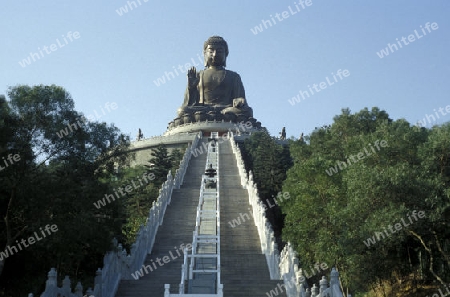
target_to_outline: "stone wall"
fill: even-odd
[[[198,132],[194,133],[182,133],[174,135],[166,136],[157,136],[132,142],[130,146],[130,152],[134,154],[134,160],[129,164],[132,166],[140,165],[149,164],[148,162],[151,158],[152,149],[156,148],[160,143],[165,144],[170,154],[175,148],[181,149],[183,153],[188,143],[192,143],[198,133]]]

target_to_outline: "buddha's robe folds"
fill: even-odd
[[[238,107],[233,107],[233,99],[237,99],[240,98],[245,100],[245,91],[239,74],[230,70],[220,69],[208,69],[197,72],[197,85],[186,89],[183,106],[179,108],[178,112],[179,116],[186,113],[191,114],[197,111],[203,111],[207,112],[213,110],[225,113],[233,113],[237,115],[245,115],[251,118],[252,114],[252,109],[248,106],[246,102],[242,105]]]

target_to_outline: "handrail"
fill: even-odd
[[[182,185],[187,168],[194,149],[203,135],[199,132],[188,146],[174,177],[169,170],[167,179],[162,185],[157,200],[153,202],[145,226],[141,226],[137,234],[136,239],[131,248],[130,255],[115,239],[113,242],[114,249],[106,253],[103,260],[103,269],[97,269],[94,285],[94,290],[89,288],[86,292],[88,296],[92,295],[98,297],[114,297],[116,293],[121,280],[133,280],[132,273],[140,268],[143,264],[147,255],[151,253],[159,227],[163,222],[165,211],[170,204],[173,189],[178,189]],[[78,283],[73,294],[71,289],[70,280],[67,276],[63,282],[63,286],[58,288],[57,274],[56,269],[52,268],[48,274],[48,278],[44,292],[39,297],[53,297],[59,294],[69,297],[77,297],[82,295],[83,289],[82,285]],[[34,296],[30,292],[29,297]]]
[[[195,227],[193,233],[192,249],[191,254],[185,254],[184,262],[182,266],[182,275],[179,287],[178,294],[170,294],[170,285],[165,283],[165,297],[192,296],[200,296],[207,297],[211,296],[218,297],[223,297],[223,285],[221,284],[220,263],[220,196],[219,192],[220,188],[219,170],[219,148],[216,141],[214,145],[210,142],[208,143],[205,170],[206,173],[211,166],[215,171],[213,178],[203,174],[201,182],[199,201],[196,211]],[[196,273],[216,273],[215,294],[203,294],[197,293],[195,294],[185,293],[185,285],[186,281],[192,281]],[[200,269],[196,269],[198,262],[202,258],[206,258],[215,259],[215,268]],[[202,226],[204,228],[205,220],[215,220],[215,232],[212,234],[201,234]],[[198,247],[202,244],[215,244],[215,253],[199,253]],[[215,185],[215,189],[206,189],[206,182],[212,181]],[[212,138],[217,139],[219,133],[211,133]]]
[[[270,274],[271,280],[281,279],[285,282],[286,294],[289,297],[342,297],[342,293],[339,285],[339,274],[333,267],[330,276],[330,286],[328,287],[326,278],[324,276],[320,283],[320,289],[314,285],[311,290],[305,288],[307,284],[301,268],[299,268],[297,255],[289,242],[285,246],[280,255],[272,227],[265,215],[265,207],[259,196],[257,187],[253,180],[253,175],[251,171],[247,174],[241,152],[235,141],[233,132],[229,131],[229,137],[234,155],[235,154],[241,180],[242,187],[248,191],[249,197],[249,202],[252,207],[254,221],[257,228],[260,239],[261,247],[261,251],[265,254]]]

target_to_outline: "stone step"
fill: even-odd
[[[198,205],[201,179],[201,174],[205,171],[206,153],[195,158],[191,158],[188,168],[186,172],[183,185],[178,189],[173,190],[171,202],[166,211],[163,223],[159,228],[151,254],[147,256],[144,265],[146,269],[142,268],[143,277],[138,280],[121,281],[116,297],[153,296],[164,296],[164,284],[171,284],[171,292],[176,293],[178,289],[181,278],[181,266],[184,260],[181,245],[192,244],[192,233],[195,227],[196,210]]]
[[[248,200],[248,191],[242,188],[236,161],[229,142],[223,142],[220,147],[220,157],[219,164],[221,164],[220,170],[221,226],[221,274],[225,297],[264,296],[272,290],[276,289],[278,284],[283,282],[270,280],[270,276],[265,256],[261,253],[261,249],[258,232],[251,215],[252,210]],[[287,296],[278,289],[278,296]],[[229,224],[235,222],[234,228]],[[241,224],[235,224],[238,220]]]
[[[222,142],[220,146],[220,172],[221,258],[221,281],[224,286],[224,297],[231,297],[286,296],[282,281],[271,280],[265,257],[262,253],[257,230],[253,220],[246,190],[242,188],[235,158],[232,152],[230,142]],[[196,156],[192,156],[181,188],[173,191],[172,202],[167,209],[163,224],[158,231],[154,247],[151,254],[146,258],[147,272],[143,270],[144,276],[137,281],[121,281],[116,297],[157,296],[164,296],[164,284],[171,284],[171,292],[177,294],[181,277],[181,267],[183,259],[179,248],[181,244],[191,243],[195,222],[196,209],[198,204],[201,176],[205,171],[206,153]],[[206,275],[204,279],[200,279],[193,285],[199,293],[208,287],[211,280]],[[235,222],[234,228],[229,224]],[[208,140],[203,139],[200,144]]]

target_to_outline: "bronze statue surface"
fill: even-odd
[[[228,52],[228,45],[222,37],[216,36],[211,36],[204,44],[204,52],[205,69],[199,71],[194,67],[188,70],[188,85],[185,92],[183,105],[177,111],[178,117],[175,121],[175,124],[187,123],[196,121],[211,120],[239,122],[248,120],[256,122],[253,118],[253,111],[248,105],[245,96],[245,91],[239,74],[235,72],[225,69]]]

